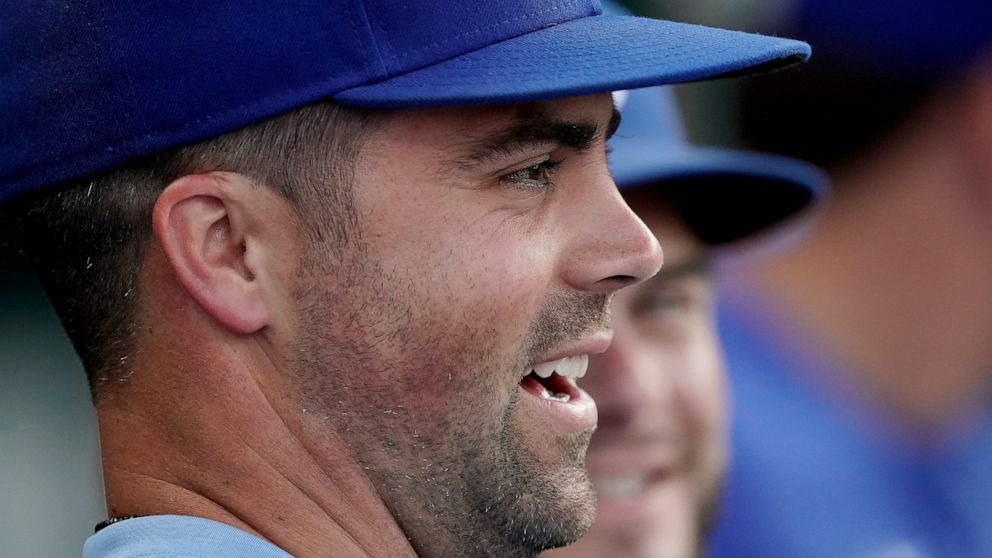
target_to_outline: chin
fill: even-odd
[[[521,509],[530,510],[533,515],[532,524],[539,525],[538,533],[528,542],[528,546],[538,551],[562,547],[576,542],[592,528],[596,519],[596,499],[592,484],[584,467],[585,446],[590,435],[584,435],[581,441],[574,441],[570,450],[565,453],[565,465],[554,469],[547,469],[544,489],[539,491],[530,502],[521,502]]]
[[[617,498],[599,497],[599,519],[589,532],[574,544],[547,554],[547,558],[600,558],[612,556],[626,558],[692,558],[699,554],[700,512],[696,502],[687,500],[686,483],[668,482],[649,487],[640,494]]]
[[[669,534],[663,530],[621,530],[611,531],[595,527],[575,543],[543,554],[544,558],[606,558],[610,557],[625,558],[693,558],[698,556],[698,546],[694,541],[690,542],[682,534]]]

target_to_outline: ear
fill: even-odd
[[[160,195],[153,209],[153,228],[155,236],[178,281],[188,293],[208,314],[225,327],[239,334],[251,334],[263,328],[270,319],[265,281],[259,278],[256,268],[258,260],[252,253],[270,248],[262,246],[267,240],[253,223],[250,208],[252,194],[257,189],[244,176],[230,173],[212,172],[184,176],[171,183]]]

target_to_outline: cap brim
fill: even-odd
[[[674,150],[670,146],[647,142],[636,145],[630,145],[614,154],[624,159],[612,161],[612,168],[623,170],[615,173],[614,178],[623,191],[652,187],[674,204],[690,228],[703,242],[713,245],[726,244],[757,233],[761,233],[790,221],[827,194],[829,181],[825,173],[813,165],[789,157],[727,149],[692,147]]]
[[[528,101],[706,79],[782,67],[806,60],[810,54],[810,46],[799,41],[653,19],[628,16],[601,15],[580,18],[519,36],[377,83],[344,90],[334,95],[334,99],[343,103],[376,108],[397,108]]]

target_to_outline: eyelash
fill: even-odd
[[[553,189],[555,185],[551,176],[559,167],[564,160],[558,160],[548,159],[508,174],[502,177],[501,180],[514,186],[526,189]],[[539,174],[541,178],[534,178],[532,174]]]

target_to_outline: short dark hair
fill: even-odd
[[[369,129],[378,119],[379,111],[351,108],[328,101],[309,105],[226,134],[143,159],[94,177],[12,200],[3,208],[9,232],[38,275],[86,370],[94,403],[107,385],[125,381],[132,369],[127,362],[140,324],[135,305],[141,292],[139,279],[146,246],[152,234],[151,213],[159,194],[170,183],[183,175],[218,170],[238,172],[286,197],[303,221],[308,242],[322,244],[331,249],[344,245],[355,221],[350,189],[356,158]]]

